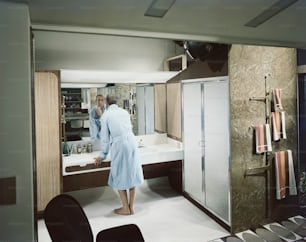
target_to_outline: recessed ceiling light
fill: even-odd
[[[144,15],[146,16],[157,17],[162,18],[167,12],[169,10],[176,0],[153,0],[151,4],[147,10]]]
[[[280,0],[274,4],[270,7],[245,24],[245,26],[250,27],[257,27],[261,24],[265,22],[293,4],[299,0]]]

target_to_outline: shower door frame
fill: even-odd
[[[228,123],[228,151],[229,155],[228,160],[228,195],[227,199],[228,203],[228,221],[222,218],[215,212],[206,206],[206,194],[204,194],[205,198],[204,204],[203,203],[187,192],[185,190],[185,173],[184,169],[185,163],[183,159],[183,195],[189,200],[206,213],[210,216],[214,218],[218,223],[228,230],[230,230],[231,222],[231,197],[230,188],[231,190],[230,181],[231,160],[230,151],[230,115],[229,94],[228,96],[228,116],[229,114]],[[186,80],[182,80],[181,96],[182,100],[182,139],[184,144],[185,131],[184,128],[184,84],[199,83],[201,88],[201,126],[202,142],[203,142],[205,134],[204,135],[205,129],[204,124],[204,98],[205,100],[204,93],[204,87],[205,83],[209,82],[213,82],[224,81],[227,83],[228,93],[229,91],[229,76],[219,76],[221,77],[202,78],[190,79]],[[202,150],[202,162],[203,184],[204,186],[205,178],[205,154],[204,147]]]

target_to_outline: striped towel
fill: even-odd
[[[272,112],[272,116],[273,132],[273,141],[277,141],[281,139],[285,139],[287,138],[286,134],[285,123],[285,112]]]
[[[272,92],[274,107],[274,111],[278,111],[283,110],[283,108],[281,100],[281,91],[283,90],[279,89],[273,89]]]
[[[281,151],[275,152],[275,159],[276,181],[276,197],[278,200],[282,199],[286,197],[286,189],[289,188],[289,195],[297,195],[297,191],[296,184],[294,168],[292,156],[292,152],[291,150],[287,150],[285,151]]]
[[[259,154],[272,151],[271,136],[270,132],[270,128],[269,124],[261,124],[263,125],[258,125],[255,127],[256,145],[256,153]]]

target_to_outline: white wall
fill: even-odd
[[[34,223],[33,188],[33,167],[32,144],[31,94],[30,69],[30,51],[29,12],[27,6],[21,4],[4,2],[0,2],[0,108],[1,112],[0,125],[0,137],[1,141],[0,150],[0,178],[11,177],[16,177],[16,205],[0,205],[0,241],[34,241]]]
[[[36,46],[36,69],[44,70],[57,69],[71,69],[94,70],[138,71],[143,72],[163,71],[163,61],[168,58],[182,53],[182,48],[178,47],[172,40],[131,37],[77,33],[34,31]]]

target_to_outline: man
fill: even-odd
[[[100,119],[105,109],[104,104],[104,96],[99,94],[96,97],[96,106],[92,108],[89,114],[90,125],[89,129],[91,138],[92,141],[96,141],[100,139],[100,135],[101,127]]]
[[[132,127],[130,119],[130,116],[127,111],[117,106],[116,101],[117,103],[116,97],[107,95],[106,102],[107,111],[103,115],[101,119],[101,152],[99,157],[95,158],[95,163],[98,164],[104,159],[105,159],[110,149],[111,163],[111,167],[108,182],[110,186],[118,190],[122,204],[122,207],[114,210],[115,214],[126,215],[134,214],[135,187],[143,182],[143,173],[141,164],[138,157],[136,140],[132,131]],[[129,189],[129,200],[127,195]]]

